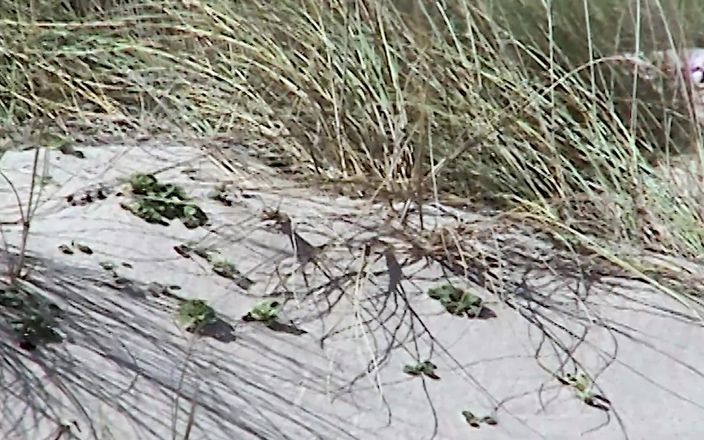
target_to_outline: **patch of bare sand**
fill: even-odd
[[[468,261],[445,265],[431,258],[419,258],[414,234],[405,236],[387,207],[320,194],[307,188],[295,188],[263,169],[257,179],[251,172],[225,173],[198,149],[174,145],[84,148],[85,159],[47,152],[47,178],[34,216],[29,241],[27,287],[51,298],[65,310],[60,326],[66,340],[28,353],[20,349],[7,322],[2,322],[2,439],[56,439],[59,422],[77,422],[71,432],[79,439],[210,439],[593,439],[700,438],[704,435],[704,381],[700,369],[704,362],[701,327],[688,311],[649,288],[624,280],[599,278],[575,270],[549,270],[551,249],[529,232],[492,225],[487,217],[436,207],[425,208],[426,228],[479,230],[462,241],[477,261],[496,255],[479,270]],[[126,179],[135,172],[158,172],[159,180],[181,184],[211,218],[208,226],[189,230],[176,220],[167,227],[147,223],[119,207]],[[497,317],[478,319],[449,315],[426,291],[450,281],[481,296]],[[187,298],[207,299],[221,318],[217,331],[197,339],[174,322],[179,305]],[[234,264],[252,283],[247,289],[214,273],[209,263],[200,257],[184,258],[173,248],[190,240]],[[596,393],[611,400],[609,412],[589,406],[555,378],[576,372],[577,365],[595,377]],[[5,153],[1,168],[25,201],[29,191],[33,151]],[[265,296],[285,302],[279,326],[272,328],[239,319]],[[403,366],[431,359],[441,380],[405,375]],[[6,184],[1,192],[0,216],[4,222],[17,219],[15,196]],[[478,416],[492,415],[499,424],[471,428],[461,414],[467,409]],[[215,186],[230,179],[229,206],[207,197]],[[94,253],[66,255],[58,247],[73,241],[89,246]],[[15,253],[20,242],[18,226],[4,226],[4,236]],[[72,206],[65,199],[84,200],[91,193],[94,202]],[[113,262],[118,279],[100,266],[103,262]],[[495,286],[502,301],[475,283]],[[95,191],[102,186],[108,198],[98,199]],[[451,249],[453,233],[443,235]],[[155,289],[155,283],[180,289]]]

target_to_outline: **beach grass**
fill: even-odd
[[[66,132],[75,129],[99,131],[98,120],[128,131],[150,119],[185,134],[207,137],[228,135],[237,140],[262,142],[280,164],[319,183],[334,182],[372,187],[371,193],[423,202],[453,198],[470,206],[495,207],[517,221],[529,222],[567,247],[600,256],[647,279],[653,268],[642,265],[641,252],[654,251],[680,257],[697,257],[704,248],[701,201],[699,132],[691,111],[669,79],[633,76],[627,55],[696,45],[696,23],[703,14],[694,1],[615,1],[450,0],[439,2],[375,0],[283,0],[278,2],[220,0],[102,1],[28,2],[0,0],[0,117],[7,128],[36,124]]]

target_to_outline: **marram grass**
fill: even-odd
[[[703,248],[700,193],[691,190],[685,195],[667,177],[662,168],[684,151],[691,153],[695,131],[685,111],[672,105],[672,91],[657,80],[635,80],[620,67],[619,55],[692,44],[688,30],[700,14],[695,3],[679,2],[677,7],[654,0],[637,2],[557,0],[549,11],[543,2],[524,0],[449,0],[442,2],[375,0],[192,1],[63,1],[63,9],[48,1],[23,2],[2,0],[0,4],[0,115],[5,123],[22,124],[34,119],[91,121],[95,115],[125,124],[135,124],[146,114],[201,136],[243,131],[267,140],[286,161],[329,179],[360,178],[389,190],[451,193],[478,202],[513,207],[573,232],[642,247],[653,247],[680,255],[699,255]]]

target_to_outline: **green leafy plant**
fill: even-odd
[[[24,307],[27,299],[29,298],[28,293],[15,288],[7,288],[0,291],[0,305],[10,308],[15,309],[20,309]]]
[[[58,249],[64,254],[69,255],[73,255],[74,253],[73,249],[68,245],[64,244],[62,244],[58,246]]]
[[[208,197],[213,200],[217,201],[226,206],[232,206],[234,203],[231,196],[227,190],[226,186],[224,184],[217,187],[208,194]]]
[[[472,317],[477,317],[490,310],[485,307],[481,298],[467,291],[465,291],[450,284],[446,284],[439,287],[429,289],[428,292],[429,297],[439,301],[450,314],[457,315],[466,315]]]
[[[38,140],[40,144],[48,148],[55,149],[61,152],[62,154],[74,156],[80,159],[86,158],[82,151],[75,149],[72,138],[49,132],[43,132],[38,135]]]
[[[268,323],[275,321],[278,317],[282,306],[278,301],[270,300],[266,300],[258,303],[242,318],[245,321],[256,321]]]
[[[196,205],[189,202],[189,198],[183,189],[177,185],[160,183],[154,175],[137,173],[128,180],[136,200],[132,203],[121,203],[121,207],[136,216],[150,223],[168,226],[170,221],[179,218],[186,228],[193,229],[205,225],[208,221],[208,217],[202,209]]]
[[[12,326],[15,331],[20,337],[20,347],[29,350],[34,350],[37,346],[50,343],[60,343],[63,338],[55,329],[56,324],[52,316],[47,316],[38,311],[34,311],[12,322]]]
[[[197,246],[193,242],[188,242],[174,246],[174,250],[180,255],[185,258],[191,258],[191,254],[194,254],[204,259],[209,262],[213,261],[213,257],[211,254],[218,252],[216,251],[205,247]]]
[[[414,376],[418,376],[423,375],[432,379],[439,380],[440,378],[436,372],[437,366],[431,362],[427,360],[413,365],[406,365],[403,369],[404,373]]]
[[[0,291],[0,307],[5,309],[2,314],[7,317],[13,330],[18,337],[20,348],[31,351],[42,345],[61,342],[63,338],[58,332],[58,318],[62,316],[62,311],[56,304],[47,301],[22,288],[8,287]]]
[[[560,379],[560,382],[573,388],[577,397],[586,404],[593,407],[606,411],[610,410],[610,401],[605,397],[595,392],[592,381],[584,373],[580,372],[575,375],[571,374],[567,374]]]
[[[132,175],[129,181],[133,193],[140,195],[157,195],[166,198],[175,198],[179,200],[186,200],[188,197],[184,190],[179,186],[172,184],[166,184],[160,183],[154,175],[138,173],[133,175]]]
[[[93,249],[88,246],[84,244],[75,241],[71,241],[71,246],[75,248],[81,252],[88,255],[92,255],[93,253]]]
[[[499,424],[494,417],[488,416],[479,417],[475,416],[472,412],[468,410],[462,411],[462,415],[466,421],[469,425],[475,428],[479,428],[481,424],[485,424],[493,426]]]
[[[177,316],[177,320],[186,330],[191,331],[198,328],[215,323],[217,319],[214,309],[208,305],[206,301],[199,299],[191,299],[183,302],[179,308]]]
[[[215,273],[225,278],[233,280],[240,287],[246,290],[254,283],[242,274],[236,267],[233,263],[225,260],[218,260],[213,262],[212,263],[212,268]]]
[[[71,255],[75,254],[74,249],[78,251],[87,255],[92,255],[94,252],[92,248],[84,244],[78,242],[74,240],[75,241],[71,241],[70,245],[64,244],[59,245],[58,248],[61,252],[67,255]]]
[[[99,262],[99,264],[102,269],[109,272],[113,272],[115,270],[116,266],[114,263],[107,261],[103,261]]]
[[[224,260],[220,260],[213,262],[212,267],[213,271],[217,274],[225,278],[234,279],[241,275],[234,264],[228,261]]]
[[[41,176],[40,181],[40,185],[43,187],[47,186],[53,182],[53,180],[52,176],[48,175],[43,175],[45,176]]]

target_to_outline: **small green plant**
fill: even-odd
[[[186,228],[193,229],[204,225],[208,222],[208,218],[203,210],[196,205],[189,202],[189,198],[183,189],[177,185],[160,183],[156,177],[150,174],[138,174],[131,176],[129,183],[136,200],[132,203],[122,202],[121,207],[136,216],[150,223],[168,226],[170,221],[179,218]]]
[[[173,247],[174,251],[184,258],[190,259],[195,255],[209,262],[214,273],[224,278],[229,279],[234,281],[236,285],[247,291],[252,285],[253,281],[240,272],[232,262],[222,259],[216,259],[214,256],[218,254],[218,250],[197,246],[192,243],[183,243]]]
[[[595,392],[592,381],[583,373],[580,372],[575,375],[571,374],[567,374],[560,379],[560,382],[573,388],[577,397],[586,404],[593,407],[606,411],[610,410],[610,401],[603,396]]]
[[[177,320],[188,332],[198,328],[215,323],[217,319],[214,309],[208,305],[206,301],[199,299],[191,299],[183,302],[178,311]]]
[[[73,255],[74,253],[73,249],[68,245],[64,244],[62,244],[58,246],[58,249],[64,254],[69,255]]]
[[[75,241],[71,241],[70,245],[64,244],[59,245],[58,248],[61,252],[67,255],[72,255],[75,253],[74,249],[78,250],[78,251],[87,255],[91,255],[95,252],[90,247],[84,244]]]
[[[129,183],[134,194],[143,195],[158,195],[167,198],[175,198],[179,200],[186,200],[187,196],[184,190],[177,185],[160,183],[156,177],[152,174],[146,174],[138,173],[131,176]]]
[[[194,254],[200,257],[209,262],[213,260],[212,254],[218,252],[216,251],[205,247],[197,246],[191,242],[189,242],[174,246],[174,250],[180,255],[185,258],[191,258],[191,255]]]
[[[432,379],[437,380],[441,379],[436,372],[437,366],[431,362],[426,360],[427,361],[420,362],[414,365],[406,365],[403,369],[404,373],[414,376],[418,376],[423,375]]]
[[[80,159],[84,159],[85,155],[82,151],[75,149],[72,139],[68,137],[59,135],[55,133],[44,132],[39,134],[39,143],[45,147],[58,150],[63,154],[74,156]]]
[[[268,323],[275,321],[278,317],[282,306],[279,302],[271,300],[267,300],[257,303],[242,319],[245,321],[256,321]]]
[[[57,428],[54,432],[55,436],[51,437],[55,440],[59,440],[64,438],[64,436],[67,438],[72,438],[77,436],[77,433],[81,432],[78,422],[74,420],[69,420],[65,421],[62,421],[57,424]]]
[[[489,416],[479,417],[475,416],[472,412],[468,410],[462,411],[462,415],[466,421],[469,425],[475,428],[479,428],[481,424],[485,424],[493,426],[498,424],[495,418]]]
[[[236,267],[233,263],[225,260],[212,261],[212,268],[214,272],[222,277],[233,280],[239,287],[245,290],[249,289],[253,283],[250,279],[243,275]]]
[[[232,206],[234,203],[225,185],[224,184],[217,187],[208,194],[208,197],[213,200],[217,201],[226,206]]]
[[[75,248],[81,252],[88,255],[92,255],[93,253],[93,249],[88,246],[84,244],[75,241],[71,241],[71,246]]]
[[[234,264],[228,261],[224,260],[219,260],[212,263],[212,270],[217,274],[225,278],[234,279],[241,275]]]
[[[48,175],[43,175],[45,176],[41,176],[40,185],[43,187],[47,186],[53,182],[53,180],[52,176]]]
[[[114,263],[107,261],[103,261],[99,262],[99,264],[102,269],[109,272],[113,272],[116,268],[116,266]]]
[[[18,337],[20,348],[31,351],[42,345],[61,342],[63,338],[56,330],[62,311],[57,305],[42,299],[23,289],[12,287],[0,290],[0,307],[5,309],[2,314],[9,317],[9,321],[13,330]]]
[[[15,288],[7,288],[0,291],[0,304],[1,306],[13,309],[20,309],[24,307],[27,299],[29,298],[28,294],[25,292]]]
[[[39,311],[34,311],[12,322],[13,330],[20,336],[20,347],[27,350],[34,350],[37,346],[52,343],[60,343],[63,339],[55,329],[54,317],[45,315]]]
[[[465,291],[450,284],[446,284],[439,287],[429,289],[428,292],[429,297],[439,301],[448,312],[454,315],[466,315],[472,317],[478,317],[484,312],[490,310],[484,307],[483,300],[470,292]]]
[[[212,253],[216,251],[203,247],[194,247],[196,248],[192,248],[192,252],[196,255],[205,260],[209,262],[213,260]]]

